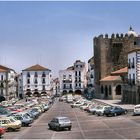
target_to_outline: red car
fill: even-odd
[[[5,128],[1,126],[0,127],[0,138],[5,132]]]
[[[12,113],[16,113],[24,111],[21,109],[19,109],[15,107],[8,107],[7,110],[8,110]]]

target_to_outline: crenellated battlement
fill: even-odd
[[[129,36],[126,32],[126,34],[120,33],[122,34],[116,33],[117,34],[113,33],[112,33],[110,37],[108,34],[103,34],[105,35],[101,34],[97,37],[96,38],[109,39],[120,39],[118,38],[122,39],[128,37],[132,36],[130,37],[135,36],[133,34]]]

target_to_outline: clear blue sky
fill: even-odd
[[[89,2],[77,2],[73,1],[69,2],[50,2],[46,1],[42,2],[31,2],[27,1],[23,2],[7,2],[1,1],[0,4],[0,64],[5,65],[14,69],[18,72],[34,64],[38,63],[52,70],[53,75],[57,76],[60,69],[64,69],[72,65],[76,59],[79,59],[86,62],[92,57],[93,53],[93,38],[98,35],[107,33],[110,35],[113,33],[126,33],[131,24],[133,28],[137,33],[140,33],[140,2],[100,2],[91,1]]]

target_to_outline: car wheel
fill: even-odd
[[[125,111],[124,114],[127,114],[127,111]]]
[[[114,113],[114,116],[117,116],[117,113]]]
[[[52,128],[49,124],[49,129],[52,130]]]
[[[9,131],[7,132],[11,132],[15,129],[11,128],[6,129]]]
[[[56,127],[56,130],[59,131],[61,129],[58,127]]]
[[[133,111],[133,116],[135,116],[136,115]]]
[[[71,131],[71,127],[69,127],[68,130]]]

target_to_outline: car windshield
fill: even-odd
[[[11,118],[10,119],[11,122],[15,122],[15,120]]]
[[[58,120],[61,122],[67,122],[71,121],[67,118],[62,118]]]
[[[22,116],[26,119],[29,119],[29,116],[26,114],[25,114]]]

